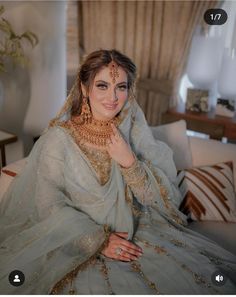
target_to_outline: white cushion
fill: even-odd
[[[186,133],[186,121],[184,120],[180,120],[175,122],[168,124],[158,126],[154,126],[150,127],[155,138],[166,143],[173,151],[173,156],[174,160],[177,170],[179,170],[192,167],[192,159],[190,146],[188,137]]]
[[[235,192],[236,190],[236,145],[234,144],[227,143],[227,144],[221,142],[217,140],[209,139],[208,140],[195,137],[189,137],[189,141],[191,149],[192,155],[193,167],[207,165],[213,165],[217,163],[231,161],[233,162],[233,168],[234,180]]]

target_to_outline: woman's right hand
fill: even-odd
[[[142,248],[132,243],[126,239],[129,233],[125,232],[116,232],[111,234],[109,238],[108,245],[105,247],[101,253],[107,257],[110,258],[122,261],[129,261],[136,260],[143,254],[142,249]]]

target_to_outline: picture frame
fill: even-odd
[[[207,90],[198,89],[188,88],[187,90],[186,109],[187,110],[197,112],[208,112],[209,110],[209,91]]]
[[[215,112],[216,116],[217,115],[228,117],[234,117],[235,111],[235,100],[233,100],[222,98],[218,98],[217,101]]]

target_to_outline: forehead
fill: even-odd
[[[110,73],[111,69],[107,66],[105,66],[97,73],[94,80],[96,81],[99,80],[103,80],[107,82],[112,83],[112,77]],[[119,76],[120,77],[116,78],[116,84],[120,82],[127,82],[127,74],[122,67],[119,66],[118,69]]]

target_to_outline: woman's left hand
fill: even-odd
[[[107,143],[107,150],[110,156],[119,164],[123,167],[127,168],[131,166],[135,160],[134,154],[126,142],[121,135],[119,131],[114,124],[111,124],[112,130],[113,130],[113,134],[111,134],[110,138]]]

